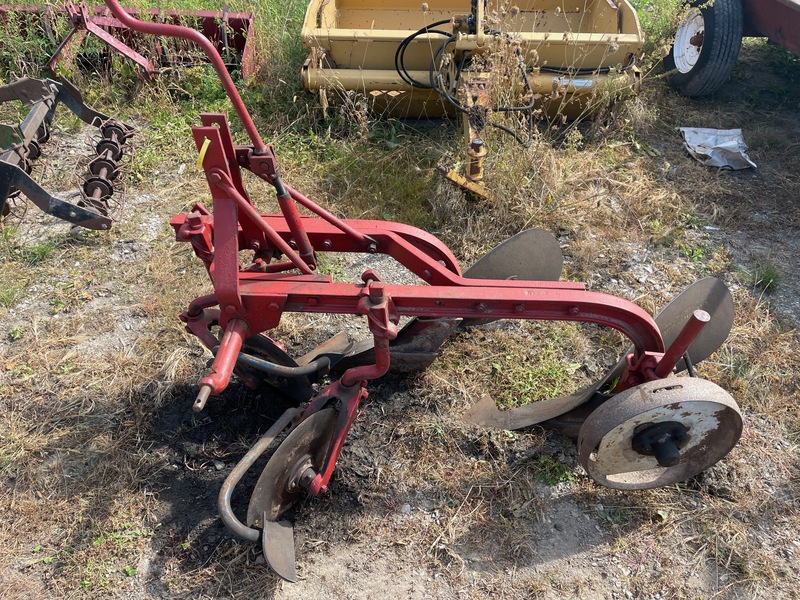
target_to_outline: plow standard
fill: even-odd
[[[573,394],[508,411],[498,411],[492,400],[483,400],[471,409],[466,419],[489,427],[517,428],[539,423],[577,438],[580,461],[594,481],[619,489],[644,489],[685,480],[720,460],[738,442],[743,423],[736,402],[720,387],[696,376],[694,366],[715,351],[728,335],[733,319],[733,304],[725,285],[714,279],[700,280],[680,295],[654,319],[637,305],[610,295],[586,290],[584,284],[558,281],[563,261],[557,242],[548,232],[533,229],[512,237],[463,272],[451,251],[433,235],[401,223],[337,218],[282,180],[273,146],[264,143],[212,43],[196,31],[172,25],[141,22],[125,13],[116,0],[105,0],[116,18],[128,28],[153,35],[178,37],[198,44],[211,60],[250,139],[250,145],[234,145],[225,115],[205,113],[193,134],[213,199],[213,212],[198,203],[190,213],[176,215],[171,222],[178,240],[189,243],[212,279],[213,292],[195,299],[181,316],[187,327],[216,355],[208,373],[202,378],[194,409],[199,411],[227,386],[235,372],[248,386],[268,385],[296,403],[261,437],[226,479],[217,502],[223,521],[236,535],[261,544],[268,564],[285,580],[296,580],[292,526],[283,517],[300,497],[327,492],[332,473],[369,382],[393,370],[423,369],[455,329],[498,319],[573,321],[596,324],[622,332],[632,346],[605,378]],[[266,336],[287,312],[355,315],[366,318],[371,338],[353,342],[340,333],[299,359],[288,356],[280,344]],[[357,283],[342,283],[317,272],[318,256],[324,252],[386,254],[423,280],[423,285],[398,285],[367,269]],[[289,433],[274,451],[254,488],[244,523],[231,507],[232,492],[245,473],[287,428]],[[246,191],[244,172],[269,182],[275,188],[280,214],[261,214]]]

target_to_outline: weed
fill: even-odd
[[[575,476],[572,467],[549,455],[542,455],[528,463],[528,468],[532,470],[536,479],[548,485],[553,486],[563,483],[574,482]]]
[[[21,250],[21,257],[29,266],[34,266],[46,260],[52,253],[54,249],[54,245],[48,241],[39,241],[29,247],[26,247]]]
[[[21,288],[18,286],[12,285],[8,285],[0,289],[0,307],[5,308],[12,308],[18,301],[21,295]]]
[[[772,293],[779,287],[782,281],[783,277],[777,266],[771,263],[758,263],[755,267],[752,273],[752,283],[754,287],[763,292]]]

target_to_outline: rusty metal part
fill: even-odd
[[[284,412],[268,430],[259,439],[250,449],[234,468],[225,480],[219,492],[217,505],[222,521],[234,534],[243,539],[251,541],[257,541],[260,535],[259,531],[243,524],[235,515],[231,506],[231,499],[234,489],[244,475],[255,462],[271,445],[279,434],[293,422],[300,418],[301,413],[300,409],[292,408]]]
[[[295,548],[292,524],[286,521],[271,521],[266,518],[266,512],[262,516],[263,525],[262,534],[262,551],[266,561],[270,568],[283,579],[292,583],[297,582],[296,564],[294,548]]]
[[[595,481],[608,487],[627,490],[646,489],[668,485],[689,479],[717,462],[733,448],[742,433],[742,418],[737,404],[726,391],[709,381],[690,377],[670,377],[665,379],[648,382],[620,393],[600,406],[586,419],[578,438],[578,451],[581,464]],[[654,439],[644,440],[642,432],[658,427],[659,431]],[[652,446],[662,444],[658,450]]]
[[[725,284],[712,276],[694,283],[674,299],[654,318],[665,345],[671,349],[696,309],[705,312],[710,318],[689,347],[687,353],[692,364],[696,364],[707,358],[720,347],[727,337],[733,322],[733,299]],[[491,396],[484,396],[468,410],[464,417],[465,423],[500,429],[519,429],[553,420],[579,407],[593,398],[603,389],[611,386],[624,375],[627,359],[633,349],[629,348],[620,360],[602,379],[567,396],[542,400],[509,410],[500,410]],[[687,368],[685,359],[680,357],[674,369],[679,373]]]
[[[800,57],[800,4],[795,0],[743,0],[742,4],[744,12],[744,36],[765,36],[772,43],[782,46],[794,54]]]
[[[262,528],[265,513],[267,521],[276,521],[297,501],[308,488],[310,480],[303,485],[307,469],[312,469],[315,474],[321,471],[325,457],[328,451],[338,413],[332,408],[325,408],[310,415],[294,428],[276,450],[264,468],[252,493],[248,507],[246,523],[250,527]]]

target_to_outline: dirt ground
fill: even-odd
[[[746,427],[740,444],[718,465],[684,485],[648,492],[617,492],[595,486],[578,465],[573,441],[540,431],[498,432],[463,425],[461,415],[479,398],[469,389],[447,386],[447,365],[472,335],[503,335],[503,326],[489,326],[487,334],[460,334],[426,374],[377,380],[344,448],[329,494],[301,502],[293,511],[299,582],[285,583],[269,571],[255,544],[238,541],[223,527],[215,507],[219,487],[239,459],[279,413],[265,398],[235,382],[199,415],[190,410],[208,356],[173,318],[184,306],[163,300],[182,288],[183,303],[207,290],[204,274],[182,245],[173,243],[168,218],[204,196],[200,174],[167,160],[152,180],[130,188],[115,231],[105,236],[76,231],[30,210],[15,235],[14,248],[32,248],[44,235],[54,244],[45,278],[20,282],[21,298],[0,312],[0,383],[3,387],[2,522],[0,526],[0,588],[4,597],[243,598],[584,598],[800,598],[800,466],[798,462],[797,355],[778,357],[773,387],[742,406]],[[737,384],[732,394],[747,392],[766,375],[749,371],[737,348],[749,345],[775,355],[797,348],[800,317],[800,203],[796,150],[800,142],[800,108],[796,80],[750,76],[753,61],[764,61],[762,54],[746,54],[734,78],[717,97],[692,104],[677,97],[665,103],[656,125],[640,136],[651,150],[648,167],[697,204],[704,220],[686,234],[686,251],[678,254],[634,235],[620,243],[598,239],[590,287],[644,303],[650,311],[664,305],[686,283],[711,273],[723,278],[734,295],[738,314],[730,342],[708,362],[707,377]],[[676,126],[741,127],[758,169],[733,173],[710,170],[687,157]],[[301,350],[314,335],[338,330],[340,322],[319,318],[304,326],[291,322],[286,348]],[[770,294],[754,286],[748,274],[768,264],[780,274],[780,285]],[[264,459],[247,475],[232,501],[241,516]],[[581,261],[567,234],[560,236],[569,270]],[[651,94],[672,96],[659,79],[646,84],[641,103]],[[683,186],[707,178],[712,195]],[[556,464],[554,477],[544,477],[532,465]],[[56,131],[56,140],[70,146],[76,135]],[[345,278],[361,269],[361,264],[343,266]],[[347,331],[367,333],[366,324],[352,323]],[[87,426],[79,435],[68,428],[77,421]],[[157,346],[164,362],[148,362]]]

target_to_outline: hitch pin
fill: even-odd
[[[701,332],[703,328],[711,319],[709,313],[700,309],[696,309],[692,314],[689,319],[673,342],[664,354],[655,369],[655,375],[659,378],[663,378],[670,374],[677,364],[681,359]]]

